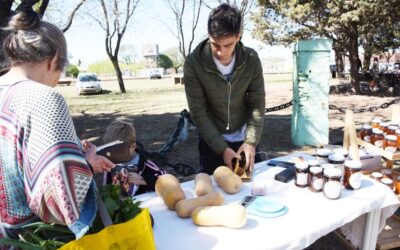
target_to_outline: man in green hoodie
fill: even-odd
[[[223,4],[211,11],[208,21],[208,30],[209,38],[201,42],[187,58],[184,67],[184,74],[185,90],[191,115],[199,131],[199,142],[200,164],[203,172],[210,174],[220,165],[225,165],[232,168],[232,162],[234,158],[240,159],[240,154],[244,152],[246,159],[246,168],[253,170],[255,158],[255,149],[259,142],[264,122],[265,106],[265,95],[264,82],[261,63],[256,52],[252,49],[244,46],[240,41],[242,29],[242,15],[236,8],[227,4]]]

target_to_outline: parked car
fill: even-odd
[[[98,93],[102,93],[102,87],[99,79],[98,79],[96,74],[92,73],[85,73],[83,74],[79,74],[77,79],[76,86],[77,91],[79,95],[92,93],[94,94]]]
[[[150,70],[149,77],[151,79],[161,79],[161,75],[159,71],[155,70],[151,71]]]

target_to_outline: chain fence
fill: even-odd
[[[180,142],[186,140],[188,131],[188,125],[195,126],[190,116],[190,114],[185,108],[181,113],[175,129],[171,137],[168,142],[163,145],[160,150],[156,151],[149,151],[145,150],[143,146],[139,147],[138,151],[143,154],[150,159],[161,165],[166,166],[173,168],[176,172],[185,176],[191,175],[197,173],[197,170],[190,166],[186,164],[182,163],[172,163],[166,158],[167,153],[172,151],[173,147]],[[373,112],[379,109],[385,109],[394,104],[400,103],[400,98],[399,98],[383,103],[380,105],[363,108],[359,108],[349,109],[356,113],[369,112]],[[265,113],[273,112],[287,108],[293,105],[293,100],[288,102],[280,105],[265,109]],[[335,106],[337,105],[329,104],[329,109],[338,111],[344,113],[350,108]]]
[[[350,109],[346,107],[339,107],[335,105],[331,104],[327,107],[332,110],[336,110],[342,113],[346,113],[346,110],[351,110],[355,113],[372,112],[373,112],[379,109],[385,109],[394,104],[396,104],[400,103],[400,98],[399,98],[392,100],[381,104],[381,105],[374,106],[363,108],[358,108]],[[286,103],[280,105],[265,109],[265,113],[273,112],[287,108],[294,104],[292,99],[290,102]]]

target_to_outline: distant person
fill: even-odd
[[[120,184],[122,188],[122,194],[125,196],[131,196],[140,194],[146,192],[155,190],[155,183],[160,175],[166,174],[165,170],[159,167],[153,162],[137,152],[136,137],[136,132],[134,126],[130,123],[116,120],[107,129],[103,139],[104,143],[108,143],[120,140],[128,143],[131,160],[128,162],[119,164],[127,168],[120,168],[117,173],[112,173],[115,175],[111,177],[111,173],[104,173],[105,177],[105,184],[112,182],[115,184]],[[128,171],[132,169],[132,173]]]
[[[91,167],[96,172],[108,171],[115,165],[104,157],[96,155],[96,146],[86,141],[81,142],[77,136],[64,98],[54,89],[67,62],[67,45],[63,34],[56,26],[40,20],[38,14],[31,9],[26,9],[17,12],[11,19],[6,29],[8,33],[3,42],[4,51],[11,63],[11,69],[0,78],[0,85],[8,85],[3,91],[0,103],[0,181],[1,188],[0,213],[1,237],[18,238],[18,233],[23,225],[39,219],[45,222],[67,225],[77,238],[83,236],[89,228],[96,214],[95,184]]]
[[[256,147],[259,143],[264,123],[265,105],[265,95],[264,82],[261,63],[256,51],[243,45],[240,41],[242,32],[242,15],[238,9],[227,4],[222,4],[211,11],[208,21],[208,38],[200,43],[186,59],[184,67],[184,74],[185,90],[189,108],[193,119],[199,130],[199,142],[200,164],[204,173],[212,174],[216,168],[222,164],[232,168],[232,162],[234,158],[240,159],[240,154],[244,152],[246,159],[246,168],[252,171],[255,160]]]

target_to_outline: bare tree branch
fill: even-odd
[[[81,0],[74,8],[70,14],[68,18],[68,20],[64,28],[62,28],[62,32],[64,32],[64,33],[71,27],[73,19],[75,15],[78,10],[83,4],[86,0]]]

